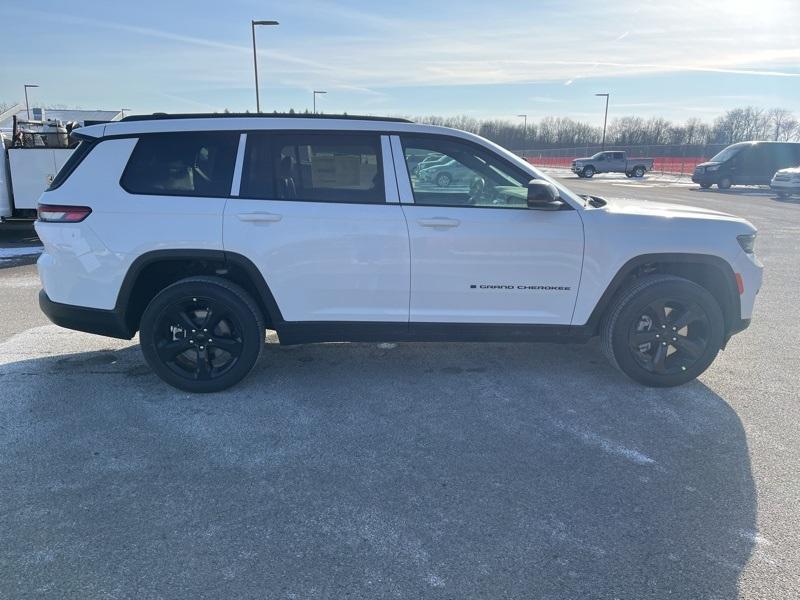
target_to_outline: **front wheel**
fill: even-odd
[[[450,174],[446,173],[442,173],[437,176],[436,181],[437,186],[442,187],[448,187],[452,182],[452,178]]]
[[[701,183],[699,184],[702,189],[709,189],[711,186],[711,184],[709,183]]]
[[[595,170],[592,166],[588,166],[583,168],[582,173],[585,178],[591,178],[595,174]]]
[[[601,340],[603,349],[610,362],[635,381],[651,387],[670,387],[683,384],[694,379],[706,370],[716,357],[724,341],[725,327],[722,311],[716,300],[708,290],[689,280],[669,275],[655,275],[642,278],[620,293],[601,324]]]
[[[146,361],[160,378],[176,388],[190,392],[203,393],[221,391],[236,384],[249,373],[258,360],[264,341],[264,320],[260,310],[251,297],[240,287],[224,279],[216,277],[191,277],[172,284],[156,295],[144,311],[140,326],[140,343]]]
[[[718,189],[722,190],[726,190],[730,188],[732,184],[731,179],[727,177],[723,177],[717,184]]]

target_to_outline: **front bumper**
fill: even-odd
[[[43,289],[39,291],[39,304],[40,308],[50,321],[59,326],[74,330],[122,339],[131,339],[134,333],[128,328],[122,315],[114,309],[109,310],[83,307],[52,302]]]
[[[800,182],[792,181],[773,181],[769,184],[772,191],[793,194],[800,194]]]

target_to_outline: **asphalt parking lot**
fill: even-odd
[[[774,599],[800,596],[800,394],[798,344],[800,337],[800,200],[777,200],[767,191],[748,187],[719,193],[668,177],[633,180],[606,175],[587,180],[559,173],[577,192],[701,205],[745,216],[760,229],[757,251],[767,270],[751,327],[736,337],[701,379],[678,389],[643,389],[608,367],[595,342],[583,346],[491,344],[323,344],[287,348],[270,343],[254,373],[233,391],[196,397],[167,388],[147,369],[136,344],[64,330],[47,323],[34,302],[39,283],[29,257],[0,262],[0,598],[321,598]]]

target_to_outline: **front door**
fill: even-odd
[[[409,248],[407,228],[398,197],[391,160],[385,173],[382,155],[390,155],[388,137],[370,133],[338,132],[253,132],[242,135],[237,170],[241,172],[241,185],[235,177],[231,198],[225,208],[223,238],[224,250],[241,254],[253,261],[263,275],[286,321],[407,322],[409,290]]]
[[[449,136],[423,135],[403,135],[392,139],[401,200],[408,224],[411,250],[410,322],[461,323],[570,324],[577,294],[583,254],[583,229],[577,210],[543,211],[527,208],[527,185],[530,175],[498,155],[475,143]],[[438,171],[436,177],[410,176],[401,157],[417,156],[424,152],[441,154],[450,157],[449,166]]]

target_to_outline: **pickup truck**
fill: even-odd
[[[597,173],[624,173],[629,177],[643,177],[647,171],[652,170],[654,161],[652,158],[628,158],[625,151],[604,151],[585,158],[577,158],[572,161],[571,170],[581,178],[590,178]]]

